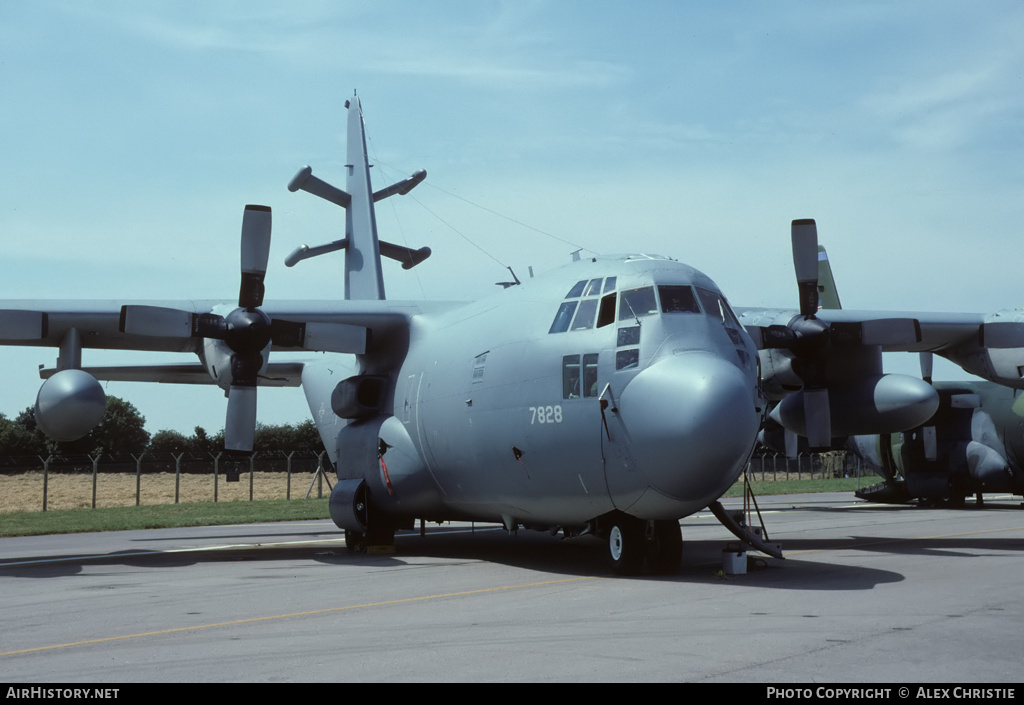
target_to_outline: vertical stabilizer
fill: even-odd
[[[287,186],[290,191],[304,190],[346,210],[345,238],[333,242],[313,247],[302,245],[285,258],[285,264],[290,267],[305,259],[339,251],[345,251],[344,282],[344,298],[355,300],[384,300],[385,296],[381,263],[381,255],[401,262],[403,269],[410,269],[429,257],[431,253],[429,246],[414,250],[405,246],[379,241],[374,206],[375,202],[394,195],[405,195],[426,178],[426,171],[418,170],[409,177],[376,192],[372,191],[361,105],[357,95],[344,104],[349,111],[347,127],[346,191],[331,185],[312,174],[312,168],[307,166],[300,170]]]
[[[346,211],[346,232],[347,246],[344,278],[346,299],[365,299],[380,300],[385,298],[373,196],[370,179],[362,112],[358,96],[354,96],[347,104],[348,111],[347,146],[347,191],[352,200]]]
[[[824,247],[819,245],[818,250],[818,283],[820,307],[823,309],[830,309],[834,310],[841,309],[841,305],[836,286],[826,251]]]

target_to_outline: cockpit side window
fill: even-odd
[[[598,396],[598,353],[583,354],[583,364],[582,389],[584,397],[594,397]]]
[[[560,333],[568,330],[578,303],[577,301],[568,301],[561,304],[557,312],[553,322],[548,333]]]
[[[563,399],[574,399],[581,397],[580,390],[581,376],[580,359],[580,355],[569,355],[563,357],[562,369],[563,375]]]
[[[619,320],[625,320],[657,313],[657,304],[655,299],[653,287],[645,287],[621,292],[619,311]]]
[[[612,292],[601,299],[600,307],[597,324],[597,329],[615,322],[616,294]]]
[[[658,290],[663,313],[700,313],[700,309],[691,286],[671,285],[659,285]]]
[[[722,323],[732,327],[739,328],[740,324],[724,299],[715,292],[697,286],[696,290],[702,306],[708,315],[718,318]]]

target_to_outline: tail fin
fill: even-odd
[[[395,194],[404,195],[424,179],[427,173],[421,170],[404,180],[375,193],[371,186],[362,111],[358,96],[344,104],[349,111],[347,127],[346,191],[337,188],[312,175],[312,169],[307,166],[294,177],[288,187],[290,191],[305,190],[346,209],[346,234],[345,239],[311,248],[304,245],[294,251],[285,261],[289,267],[303,259],[339,250],[346,250],[344,275],[345,299],[384,300],[385,294],[380,255],[399,260],[407,270],[430,256],[430,248],[414,249],[379,241],[376,224],[374,202]]]
[[[348,241],[345,269],[345,299],[384,299],[385,295],[374,207],[373,203],[362,111],[358,97],[354,96],[351,102],[345,102],[348,110],[346,186],[352,200],[346,214],[346,237]]]
[[[818,245],[818,275],[819,297],[820,308],[825,309],[842,309],[841,305],[828,257],[824,246]]]

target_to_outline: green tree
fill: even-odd
[[[149,450],[154,453],[172,453],[177,454],[185,452],[192,452],[193,441],[180,432],[172,430],[161,430],[152,435],[149,445]]]
[[[47,453],[45,438],[35,428],[34,420],[30,413],[23,412],[14,420],[9,420],[0,412],[0,455],[15,456],[39,455]],[[33,419],[31,428],[24,422],[28,419]]]

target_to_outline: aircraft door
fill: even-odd
[[[606,350],[600,354],[598,368],[598,386],[602,412],[601,442],[605,481],[612,501],[616,508],[625,511],[642,494],[637,488],[644,483],[630,452],[629,433],[624,421],[618,412],[617,398],[627,383],[635,374],[635,366],[629,369],[617,368],[616,358],[621,362],[626,356],[618,355],[618,350]]]

